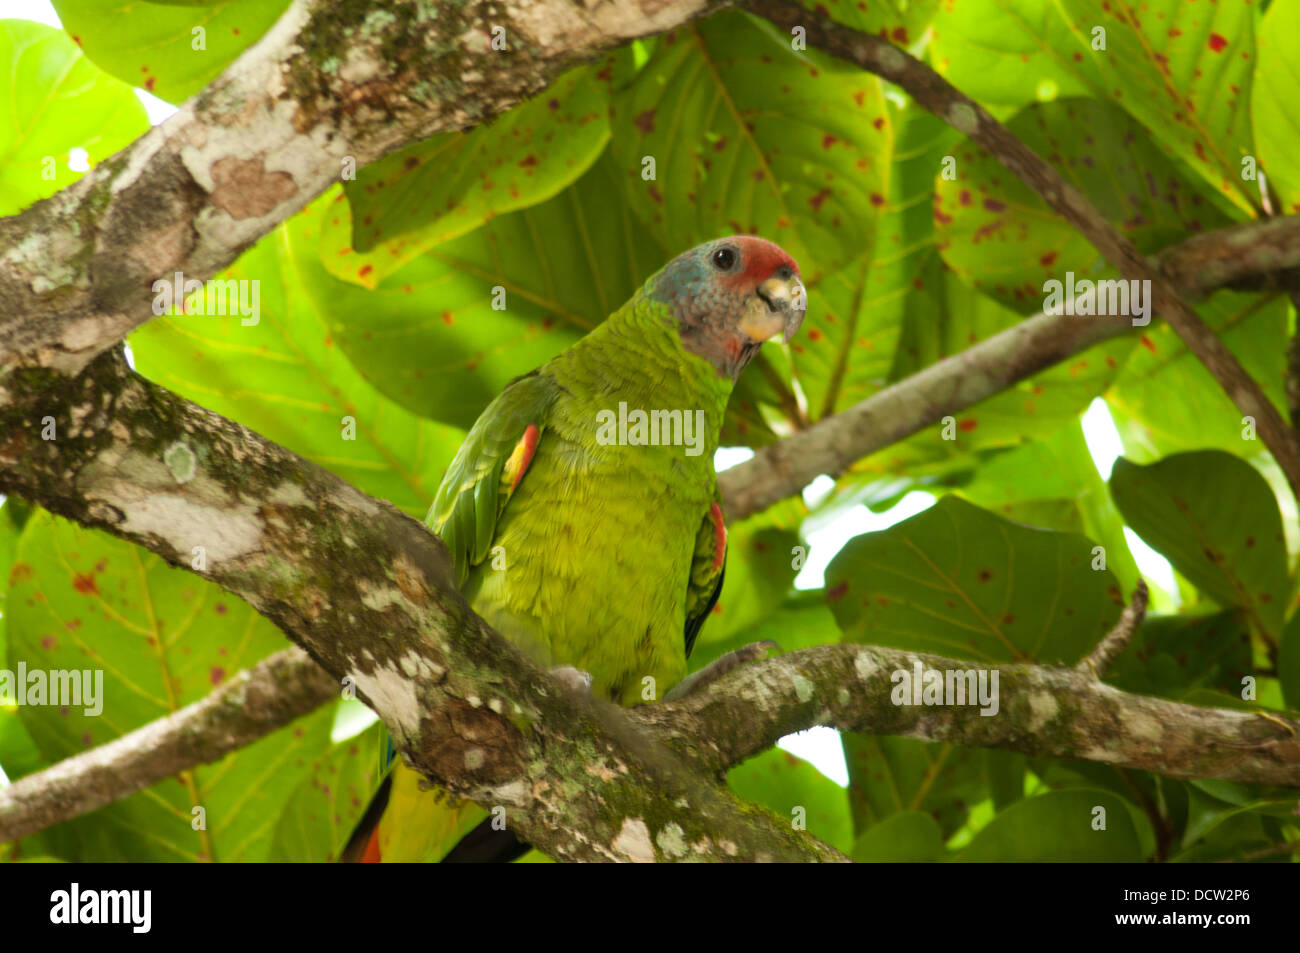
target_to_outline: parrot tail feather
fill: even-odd
[[[379,821],[387,806],[391,792],[392,780],[390,775],[382,782],[349,839],[340,858],[340,862],[351,863],[381,862],[378,835],[379,835]]]

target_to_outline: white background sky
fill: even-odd
[[[864,532],[881,530],[925,509],[934,502],[934,497],[924,492],[913,492],[904,497],[895,507],[882,514],[871,513],[865,506],[856,507],[830,525],[810,532],[807,539],[809,550],[807,562],[794,582],[798,589],[813,589],[822,587],[824,571],[833,557],[849,539]],[[810,761],[825,774],[842,785],[847,785],[848,775],[837,732],[828,728],[816,728],[783,738],[778,746]],[[1104,401],[1096,399],[1084,416],[1083,425],[1088,447],[1103,479],[1108,479],[1115,459],[1122,453],[1120,438]],[[1172,571],[1167,561],[1126,528],[1126,537],[1140,570],[1147,579],[1174,595],[1177,591]],[[61,25],[49,0],[0,0],[0,16],[31,19],[57,27]],[[153,123],[158,124],[175,112],[174,108],[141,89],[136,89]],[[752,456],[752,451],[740,448],[724,448],[718,452],[717,467],[723,470]],[[819,498],[830,485],[829,477],[819,477],[805,492],[805,500]]]

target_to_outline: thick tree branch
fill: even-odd
[[[0,788],[0,843],[15,840],[58,822],[82,815],[197,765],[215,762],[340,695],[340,684],[299,649],[291,648],[272,655],[251,668],[240,672],[205,698],[125,735]]]
[[[703,767],[720,771],[768,748],[780,737],[816,724],[861,732],[1012,750],[1039,757],[1074,758],[1145,770],[1176,778],[1220,779],[1300,787],[1300,721],[1276,716],[1193,706],[1155,697],[1125,693],[1078,669],[1032,665],[990,665],[895,649],[855,645],[834,645],[807,649],[741,667],[681,702],[636,709],[635,714],[648,728],[667,734],[669,745],[696,751]],[[916,659],[928,670],[946,671],[995,668],[999,673],[1000,706],[996,716],[983,716],[979,705],[894,705],[890,698],[895,671],[913,673]]]
[[[438,132],[474,126],[549,85],[563,70],[633,38],[664,31],[721,6],[718,0],[601,0],[588,6],[571,0],[524,0],[507,6],[487,0],[447,3],[440,0],[377,0],[367,3],[297,0],[268,33],[174,116],[61,192],[15,217],[0,219],[0,365],[33,362],[72,373],[152,317],[153,283],[181,271],[186,278],[207,279],[233,262],[240,253],[341,178],[346,158],[360,167],[405,144]],[[491,50],[492,27],[504,28],[508,51]]]
[[[1300,438],[1220,339],[1181,298],[1175,285],[1147,260],[1096,208],[1049,164],[1020,141],[986,111],[921,62],[885,40],[856,31],[789,0],[757,0],[748,6],[783,29],[805,28],[809,44],[896,83],[924,107],[984,148],[1080,232],[1127,279],[1149,282],[1153,310],[1166,320],[1203,364],[1242,413],[1255,419],[1258,433],[1284,473],[1295,497],[1300,501]]]

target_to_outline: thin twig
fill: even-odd
[[[1127,646],[1145,616],[1149,598],[1148,588],[1144,580],[1139,577],[1132,600],[1125,608],[1116,624],[1094,649],[1076,666],[1076,670],[1083,672],[1091,672],[1094,677],[1100,679]]]

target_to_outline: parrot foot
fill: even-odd
[[[781,652],[780,646],[775,641],[766,640],[750,644],[721,656],[701,669],[687,676],[666,694],[664,701],[675,701],[697,692],[716,681],[724,675],[744,664],[766,658],[771,650]]]
[[[591,694],[593,679],[592,675],[573,666],[563,665],[549,669],[549,674],[563,685],[569,691],[576,694],[588,696]]]

